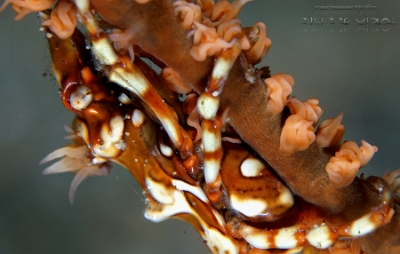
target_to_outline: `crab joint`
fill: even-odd
[[[77,0],[76,3],[80,13],[83,16],[84,24],[92,37],[95,38],[92,42],[93,45],[92,50],[96,59],[101,63],[110,67],[109,76],[110,80],[140,97],[150,107],[162,124],[176,147],[181,153],[181,158],[186,158],[192,154],[192,143],[185,131],[179,124],[175,116],[175,112],[168,106],[148,80],[136,65],[132,64],[130,60],[124,57],[118,56],[114,51],[110,43],[98,26],[97,21],[89,10],[89,4],[87,0]]]

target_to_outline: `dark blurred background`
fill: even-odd
[[[143,216],[144,206],[141,190],[129,173],[116,165],[107,177],[93,177],[84,181],[78,188],[73,206],[68,202],[68,189],[74,175],[66,174],[42,176],[41,172],[46,166],[37,164],[44,156],[67,143],[63,126],[69,124],[74,116],[63,108],[60,102],[57,83],[51,75],[52,69],[44,34],[39,31],[40,22],[34,13],[17,22],[13,21],[14,13],[9,6],[0,16],[0,241],[0,253],[208,253],[197,233],[188,225],[180,221],[172,220],[156,224],[146,221]],[[400,166],[400,110],[399,106],[400,84],[400,2],[396,0],[378,1],[299,1],[279,0],[269,1],[259,0],[247,4],[240,15],[244,26],[251,26],[257,21],[263,21],[268,27],[268,37],[274,42],[271,50],[260,66],[269,65],[272,73],[283,72],[293,75],[295,82],[293,95],[302,100],[313,97],[318,98],[325,111],[322,119],[335,116],[344,111],[345,138],[359,143],[363,138],[380,149],[362,173],[381,175],[387,170],[393,170]],[[350,10],[321,10],[320,6],[333,5],[355,6]],[[368,22],[372,23],[377,21],[381,24],[357,24]]]

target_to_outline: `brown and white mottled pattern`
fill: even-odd
[[[391,240],[384,248],[395,247],[396,234],[386,232],[398,232],[398,200],[391,194],[398,195],[398,172],[386,176],[384,181],[377,177],[355,178],[355,172],[367,163],[377,148],[363,141],[361,148],[351,141],[340,144],[344,129],[340,122],[343,115],[325,121],[318,127],[316,135],[314,129],[322,112],[316,99],[301,102],[290,96],[294,82],[291,76],[284,74],[269,75],[268,71],[258,70],[255,66],[269,50],[271,42],[266,36],[266,26],[260,22],[249,28],[242,28],[236,17],[239,11],[248,0],[222,1],[199,0],[194,3],[187,1],[129,1],[77,0],[66,5],[62,0],[57,2],[50,14],[41,14],[44,23],[56,76],[61,88],[61,99],[64,106],[77,115],[68,136],[74,143],[50,154],[43,162],[58,158],[62,159],[46,169],[45,174],[69,171],[76,174],[70,189],[71,202],[76,188],[87,176],[108,174],[110,160],[127,167],[143,188],[147,206],[145,217],[156,222],[172,217],[180,218],[191,222],[214,253],[295,252],[320,249],[361,251],[371,249],[371,242],[385,235]],[[43,10],[49,3],[45,1],[38,7],[27,6],[32,2],[11,2],[22,17],[27,11]],[[75,9],[88,35],[84,36],[75,28],[73,16]],[[164,70],[161,77],[139,58],[147,58]],[[52,24],[64,18],[65,23]],[[169,70],[174,75],[164,75]]]

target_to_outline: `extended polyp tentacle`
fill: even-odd
[[[34,0],[5,0],[0,6],[0,12],[1,12],[9,5],[7,4],[12,4],[12,8],[18,13],[15,18],[15,20],[19,20],[25,16],[26,15],[32,12],[38,12],[43,11],[49,8],[53,5],[55,1],[51,0],[44,0],[40,1]]]
[[[251,42],[252,46],[249,50],[245,51],[246,56],[250,64],[257,64],[265,57],[268,52],[270,48],[272,43],[270,39],[266,37],[267,34],[266,29],[266,25],[261,22],[257,22],[250,30],[249,35],[248,35]]]
[[[46,26],[59,37],[63,39],[69,38],[73,33],[77,24],[77,10],[75,6],[72,2],[64,0],[59,0],[56,4],[53,10],[52,10],[50,18],[42,22],[42,26]]]
[[[294,83],[294,79],[289,75],[279,73],[281,74],[276,74],[271,77],[263,80],[267,87],[267,91],[266,89],[268,99],[267,108],[270,111],[275,115],[281,113],[286,105],[288,100],[288,96],[291,94]]]
[[[303,103],[294,97],[289,99],[287,105],[289,109],[292,114],[286,120],[281,133],[280,142],[280,148],[283,154],[287,155],[297,151],[302,151],[306,150],[315,139],[314,127],[318,121],[319,116],[322,114],[322,109],[318,105],[318,100],[314,99],[310,99]]]
[[[100,63],[110,67],[109,74],[109,79],[137,95],[145,101],[157,116],[167,132],[175,146],[181,153],[182,158],[186,158],[192,155],[192,142],[190,138],[180,125],[173,112],[138,68],[128,59],[116,55],[110,43],[105,35],[98,26],[95,18],[89,10],[89,2],[86,0],[77,0],[76,4],[81,15],[85,25],[91,36],[93,45],[92,50],[95,56]]]
[[[345,129],[341,122],[343,118],[343,113],[341,113],[335,118],[329,118],[322,122],[318,127],[316,137],[316,142],[320,147],[325,148],[331,148],[335,151],[336,149],[340,148],[340,140],[341,140],[344,133]]]
[[[335,156],[331,157],[330,160],[326,166],[326,170],[333,185],[339,188],[341,187],[348,186],[354,179],[358,172],[359,168],[365,166],[367,162],[371,159],[374,153],[378,150],[376,146],[372,146],[366,142],[362,140],[362,146],[358,147],[356,143],[352,141],[347,141],[341,146],[339,151],[335,153]]]
[[[202,22],[201,21],[202,17],[201,13],[201,9],[199,5],[193,3],[189,3],[186,1],[176,1],[174,2],[175,10],[175,15],[180,17],[182,20],[182,24],[184,29],[186,30],[190,30],[194,21]]]
[[[309,99],[304,102],[302,102],[294,97],[293,97],[288,100],[288,104],[287,105],[291,113],[291,114],[295,114],[299,115],[304,119],[312,122],[314,127],[317,123],[319,118],[322,114],[323,110],[318,106],[319,102],[317,99]]]

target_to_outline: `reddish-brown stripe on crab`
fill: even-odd
[[[55,151],[42,160],[43,163],[59,158],[65,157],[43,171],[44,174],[56,173],[70,171],[77,174],[71,184],[69,196],[71,202],[73,202],[74,194],[80,183],[87,177],[93,175],[106,175],[110,168],[109,159],[118,156],[125,148],[123,136],[124,127],[124,123],[121,112],[118,108],[118,101],[114,98],[109,90],[105,88],[103,84],[91,71],[89,67],[82,65],[88,53],[82,50],[83,40],[83,36],[77,30],[69,40],[62,40],[55,36],[48,38],[49,41],[54,70],[61,87],[61,98],[63,103],[68,109],[77,114],[78,118],[74,121],[70,135],[75,144]]]
[[[281,217],[294,203],[294,199],[289,189],[285,186],[273,175],[268,167],[261,159],[254,156],[241,145],[233,144],[229,142],[224,142],[225,155],[221,167],[221,176],[223,184],[223,188],[229,201],[229,207],[234,210],[238,211],[251,221],[273,221]]]
[[[293,248],[309,244],[318,249],[325,249],[331,246],[341,237],[356,237],[365,235],[390,222],[391,218],[394,213],[391,202],[391,194],[389,186],[382,179],[375,177],[369,177],[366,181],[372,184],[381,193],[381,204],[373,209],[371,212],[361,217],[350,223],[334,226],[327,224],[323,222],[313,226],[301,223],[294,226],[278,229],[270,230],[256,227],[232,214],[227,216],[227,224],[231,234],[237,238],[242,238],[255,247],[260,249],[283,248]]]
[[[187,1],[175,1],[175,11],[173,0],[152,1],[147,4],[136,4],[140,1],[114,1],[93,0],[76,2],[85,12],[79,19],[85,22],[90,35],[87,39],[93,46],[95,65],[86,67],[94,59],[84,60],[81,55],[75,62],[68,54],[75,51],[61,50],[62,54],[72,61],[58,62],[57,77],[62,85],[62,99],[65,106],[79,116],[68,136],[78,143],[73,149],[65,149],[55,157],[69,154],[56,167],[64,166],[64,170],[77,171],[66,164],[79,152],[77,166],[86,162],[95,167],[94,173],[101,173],[100,164],[110,160],[116,160],[130,170],[145,190],[151,206],[164,211],[155,216],[178,216],[192,223],[200,233],[214,235],[206,241],[214,252],[222,251],[220,241],[237,245],[228,233],[240,238],[240,246],[245,241],[241,236],[225,230],[224,221],[220,216],[231,213],[244,221],[242,226],[249,226],[249,231],[274,229],[276,233],[290,229],[289,225],[308,225],[306,238],[314,247],[340,246],[343,241],[334,243],[338,235],[334,230],[359,234],[358,229],[368,228],[361,234],[375,229],[389,220],[393,212],[382,203],[378,205],[378,192],[362,179],[356,178],[348,187],[336,188],[324,169],[333,153],[347,154],[346,160],[353,162],[353,157],[360,157],[355,148],[346,143],[341,148],[351,152],[339,151],[343,130],[339,118],[328,120],[319,126],[316,138],[313,130],[319,115],[316,100],[302,103],[286,94],[290,79],[282,81],[277,93],[273,91],[274,81],[270,78],[271,87],[266,87],[261,80],[269,78],[268,71],[258,70],[252,65],[260,61],[270,47],[270,40],[266,38],[266,26],[258,22],[253,28],[241,28],[239,20],[233,19],[246,0],[230,2],[226,0],[219,1],[199,0],[194,4]],[[265,182],[270,179],[264,169],[270,167],[261,160],[260,156],[268,162],[297,195],[316,205],[320,212],[309,225],[300,219],[295,221],[296,209],[307,209],[297,203],[301,199],[296,197],[296,205],[280,218],[290,202],[283,202],[293,198],[288,191],[278,191]],[[225,135],[235,138],[250,155],[233,168],[243,185],[231,185],[231,181],[223,175],[225,160],[237,160],[229,155],[232,148],[224,143],[221,147],[221,130],[214,131],[219,128],[221,115],[228,116]],[[208,107],[203,110],[203,130],[208,132],[202,137],[209,146],[197,142],[201,137],[199,108],[194,106],[197,94],[183,106],[177,101],[175,92],[188,92],[192,89],[200,95],[212,94],[200,99]],[[177,146],[179,127],[169,126],[175,117],[195,143],[192,156],[183,161],[175,151],[177,147],[183,156],[185,151]],[[136,56],[133,67],[129,62],[135,54],[148,58],[162,69],[176,72],[170,84]],[[226,70],[227,64],[218,69],[220,56],[233,48],[236,41],[241,46],[240,59]],[[60,0],[53,11],[54,22],[64,14],[70,27],[73,23],[69,15],[75,11],[74,4],[65,5]],[[207,183],[203,173],[203,159],[212,163],[214,171],[207,171],[216,176],[214,181]],[[110,75],[131,91],[125,95],[119,95],[121,89],[110,82],[104,90],[102,80],[110,81]],[[152,101],[153,95],[147,87],[153,87],[173,109],[168,114],[160,99]],[[399,223],[396,219],[390,225],[394,230],[382,229],[387,232],[397,232]],[[137,95],[160,110],[156,112],[143,102],[136,100]],[[287,239],[304,238],[304,232],[300,230]],[[245,244],[250,252],[270,253]],[[229,81],[219,80],[219,73],[229,73]],[[277,114],[268,109],[269,102],[280,110]],[[271,194],[260,195],[254,188],[262,192],[270,188]],[[296,135],[283,135],[290,129],[296,129]],[[254,234],[249,241],[257,241],[257,237],[267,233]],[[108,28],[117,28],[110,36],[106,38]],[[185,120],[197,129],[197,136],[192,128],[184,124]],[[102,31],[93,15],[101,18]],[[387,179],[397,188],[398,180]],[[77,50],[83,50],[86,44],[76,45]],[[181,15],[186,31],[179,25]],[[85,171],[81,169],[77,174],[79,180]],[[112,49],[108,40],[115,42]],[[222,166],[217,162],[222,155]],[[180,197],[183,202],[175,206]],[[149,81],[143,83],[142,75]],[[173,143],[167,136],[168,129]],[[275,213],[269,219],[267,213]],[[290,138],[282,141],[281,136]],[[346,164],[339,160],[336,164]],[[213,59],[216,64],[212,70]],[[54,26],[48,25],[55,32]],[[102,67],[98,74],[97,67]],[[277,196],[270,199],[268,195]]]
[[[210,203],[199,184],[188,176],[185,170],[180,170],[176,160],[180,160],[175,156],[169,158],[162,156],[158,150],[157,139],[152,135],[158,127],[145,114],[142,126],[136,126],[128,121],[127,124],[127,131],[131,134],[125,139],[128,145],[127,151],[119,157],[115,159],[118,163],[122,164],[136,176],[142,184],[146,194],[147,209],[144,216],[151,221],[158,222],[173,217],[181,217],[190,222],[200,233],[211,249],[221,253],[237,253],[237,242],[225,231],[225,223],[217,211]],[[151,154],[147,152],[151,150]]]
[[[362,236],[367,234],[390,222],[391,219],[394,214],[392,199],[392,195],[390,186],[382,178],[371,176],[365,180],[370,184],[379,192],[381,200],[379,205],[373,208],[370,212],[354,221],[350,223],[336,227],[333,227],[336,232],[342,236],[354,236],[352,237]]]
[[[240,46],[235,40],[233,47],[222,51],[221,55],[217,59],[213,69],[210,82],[206,89],[200,96],[197,101],[197,106],[200,116],[204,119],[201,121],[202,135],[202,143],[204,150],[204,174],[206,185],[206,192],[214,204],[218,203],[221,196],[220,187],[221,181],[219,177],[219,173],[222,155],[223,154],[221,144],[221,133],[222,123],[217,114],[219,107],[220,95],[223,89],[223,85],[229,74],[229,72],[240,52]]]
[[[215,121],[207,120],[202,120],[202,141],[204,153],[204,174],[205,180],[207,184],[211,184],[216,181],[219,173],[221,158],[222,158],[221,135],[221,121],[217,119]]]
[[[192,143],[188,135],[179,124],[173,111],[165,102],[143,74],[130,60],[125,57],[120,57],[116,55],[110,43],[97,26],[97,22],[89,10],[89,4],[87,0],[77,0],[76,4],[80,13],[82,16],[85,25],[92,37],[92,50],[96,58],[102,63],[110,67],[109,74],[109,79],[143,99],[154,112],[166,130],[175,146],[181,153],[182,158],[187,158],[192,155]]]
[[[197,102],[197,106],[200,114],[202,118],[209,120],[213,120],[215,117],[219,108],[219,98],[221,93],[223,89],[224,84],[229,74],[231,68],[240,53],[241,48],[239,44],[235,41],[233,47],[222,51],[221,56],[217,57],[215,65],[213,69],[209,85],[207,86],[205,90],[200,96]]]
[[[306,235],[306,227],[304,224],[300,224],[285,228],[272,230],[261,229],[251,226],[247,223],[236,217],[231,217],[233,218],[228,218],[227,225],[232,235],[238,238],[241,238],[253,246],[259,249],[272,249],[276,248],[281,249],[289,249],[298,247],[303,245],[308,242],[305,237]]]
[[[189,137],[179,124],[174,112],[172,110],[160,96],[156,90],[151,85],[145,77],[136,66],[132,65],[129,67],[130,63],[125,61],[127,66],[113,68],[110,72],[110,80],[126,88],[140,97],[146,102],[156,115],[166,130],[177,149],[179,149],[183,158],[188,157],[192,152],[192,145]]]

